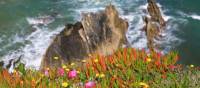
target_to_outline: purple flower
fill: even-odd
[[[62,68],[58,68],[58,73],[60,76],[64,76],[64,69]]]
[[[85,88],[96,88],[96,83],[92,81],[88,81],[90,82],[85,83]]]
[[[71,78],[69,79],[74,78],[77,76],[77,71],[75,70],[71,70],[73,71],[69,71],[68,74],[68,78]]]

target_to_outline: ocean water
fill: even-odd
[[[144,49],[148,51],[146,38],[145,33],[141,30],[143,24],[142,16],[147,15],[146,8],[147,7],[146,0],[1,0],[0,3],[0,60],[7,62],[11,59],[16,59],[22,56],[22,62],[26,64],[27,67],[33,67],[37,69],[39,68],[41,60],[47,48],[52,41],[53,37],[63,29],[65,24],[69,23],[73,23],[81,18],[80,14],[84,12],[93,12],[104,9],[105,6],[111,3],[115,5],[119,11],[121,17],[129,21],[129,30],[127,33],[127,37],[133,48]],[[164,37],[160,40],[155,42],[161,46],[157,50],[163,53],[166,53],[172,50],[175,50],[179,52],[181,59],[179,63],[200,65],[199,53],[200,49],[200,17],[199,0],[157,0],[160,7],[165,20],[167,21],[167,25],[166,29],[162,34]]]

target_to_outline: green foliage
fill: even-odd
[[[167,88],[165,87],[174,88],[186,88],[190,87],[194,88],[198,88],[200,83],[200,71],[194,67],[189,67],[185,70],[181,65],[177,65],[176,62],[179,58],[178,57],[177,52],[171,52],[166,55],[162,55],[159,53],[153,52],[152,51],[150,55],[143,51],[138,50],[130,48],[126,49],[121,49],[112,55],[106,57],[98,55],[92,55],[91,58],[87,59],[83,62],[75,62],[75,65],[69,64],[65,64],[64,71],[64,75],[60,76],[59,70],[55,68],[45,68],[44,70],[38,71],[33,70],[29,69],[25,70],[25,65],[21,64],[16,68],[14,73],[8,73],[7,70],[1,70],[0,79],[0,86],[7,88],[26,88],[35,87],[48,88],[50,87],[55,88],[64,87],[63,83],[68,83],[67,87],[78,87],[78,88],[82,87],[89,81],[95,82],[98,88],[106,88],[110,87],[115,88],[142,88],[140,87],[146,88],[150,87],[155,88]],[[73,78],[69,78],[68,72],[73,70],[77,70],[77,76]]]

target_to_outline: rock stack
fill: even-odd
[[[59,66],[63,63],[69,62],[71,60],[77,60],[87,58],[89,54],[97,53],[105,56],[111,54],[119,48],[124,44],[126,44],[126,39],[125,34],[128,28],[128,22],[120,18],[118,12],[114,6],[110,5],[106,7],[104,11],[100,11],[96,13],[82,13],[82,19],[81,21],[74,24],[67,24],[64,30],[59,33],[56,37],[52,43],[48,48],[42,62],[41,68],[48,67],[52,67]],[[54,60],[54,57],[59,58],[58,60]]]
[[[155,0],[147,0],[148,4],[148,5],[147,9],[150,16],[151,17],[144,17],[145,26],[144,29],[145,30],[148,42],[148,44],[147,44],[149,49],[151,50],[149,51],[154,51],[155,46],[156,47],[154,43],[154,39],[159,36],[159,34],[163,29],[164,31],[164,28],[166,24],[166,23],[163,18],[159,8],[157,5]]]

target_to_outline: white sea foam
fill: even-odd
[[[53,17],[49,16],[41,16],[37,17],[28,17],[27,19],[28,23],[32,25],[36,25],[40,24],[47,25],[51,23],[55,20]]]
[[[186,17],[191,18],[196,20],[200,20],[200,15],[195,14],[197,13],[187,14],[181,11],[177,11],[177,13],[183,17]]]
[[[193,19],[200,20],[200,15],[198,15],[194,14],[194,15],[189,16],[193,18]]]
[[[29,41],[30,43],[26,45],[26,46],[19,49],[15,51],[13,51],[3,57],[4,62],[7,64],[9,63],[9,60],[14,59],[16,59],[20,57],[21,55],[22,57],[22,63],[25,63],[25,66],[29,68],[32,68],[39,69],[41,62],[43,56],[46,51],[46,50],[51,43],[55,36],[57,34],[64,28],[63,26],[59,27],[53,31],[49,31],[48,28],[41,28],[35,25],[33,27],[37,30],[24,39],[24,41]],[[11,66],[10,71],[12,71],[13,67],[12,68]]]
[[[2,40],[4,39],[0,38],[0,43],[4,41]]]

